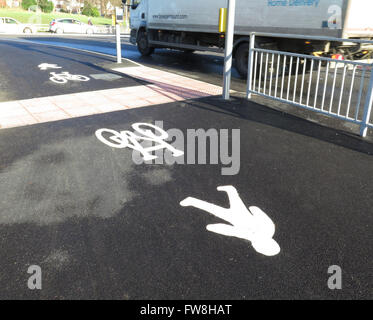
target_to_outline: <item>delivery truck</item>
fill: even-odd
[[[256,46],[261,48],[324,56],[332,56],[338,54],[339,58],[344,57],[350,60],[362,59],[369,56],[373,51],[372,46],[346,42],[312,41],[305,39],[292,39],[286,38],[286,34],[295,34],[299,35],[371,40],[373,36],[373,0],[236,0],[233,59],[237,70],[244,78],[247,73],[250,32],[278,33],[284,34],[284,38],[256,37]],[[227,0],[131,0],[130,15],[131,43],[136,44],[139,52],[143,55],[151,55],[155,48],[171,48],[191,52],[197,50],[223,52],[225,43],[225,34],[219,31],[219,16],[220,8],[227,8]]]

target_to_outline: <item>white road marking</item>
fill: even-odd
[[[90,77],[93,78],[97,80],[101,80],[112,81],[117,80],[122,78],[123,77],[115,74],[109,73],[103,73],[101,74],[90,74]]]
[[[180,202],[180,206],[192,206],[208,212],[219,218],[229,222],[229,224],[222,223],[207,225],[207,230],[213,232],[227,236],[237,237],[251,241],[252,245],[257,252],[267,256],[272,256],[276,255],[280,252],[280,248],[278,244],[273,238],[275,231],[275,225],[269,217],[258,207],[252,206],[248,210],[239,195],[235,187],[231,186],[221,186],[216,188],[219,191],[225,191],[228,195],[230,204],[230,208],[225,208],[191,197],[189,197]]]
[[[104,128],[100,129],[95,132],[96,137],[102,142],[107,145],[114,148],[124,148],[128,147],[141,153],[145,161],[157,159],[158,157],[152,154],[153,151],[164,149],[170,150],[175,157],[182,156],[184,152],[176,149],[171,145],[165,141],[169,136],[167,132],[160,128],[154,125],[146,123],[134,123],[131,127],[141,135],[139,136],[128,130],[118,132],[114,130]],[[150,147],[144,147],[137,141],[142,141],[140,140],[155,142],[155,145]],[[155,133],[148,129],[140,128],[142,127],[147,127],[153,129]],[[111,136],[106,138],[104,135],[109,133]]]
[[[50,72],[51,78],[50,76],[50,80],[56,83],[60,84],[64,84],[68,82],[69,81],[89,81],[90,79],[91,78],[81,75],[73,75],[68,72],[63,72],[59,73],[59,74],[54,72]]]
[[[41,63],[38,67],[40,68],[40,70],[44,71],[48,69],[58,69],[62,68],[55,64],[42,63],[42,65]]]

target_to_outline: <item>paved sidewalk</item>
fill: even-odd
[[[119,68],[114,70],[136,79],[148,81],[149,85],[144,85],[78,93],[46,97],[0,103],[0,128],[8,128],[34,124],[102,113],[166,103],[221,94],[221,88],[217,86],[171,73],[142,66],[137,67]]]

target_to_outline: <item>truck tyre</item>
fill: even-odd
[[[247,78],[248,66],[248,58],[249,50],[250,46],[249,43],[243,43],[241,44],[240,44],[236,51],[235,56],[235,65],[236,69],[242,78]]]
[[[142,31],[139,32],[137,43],[137,47],[142,56],[150,56],[154,51],[154,47],[150,47],[149,44],[146,32],[142,30]]]
[[[242,78],[245,79],[247,78],[248,66],[248,59],[250,44],[246,42],[241,44],[240,44],[236,51],[235,56],[235,65],[236,69]],[[275,71],[272,72],[276,72],[277,64],[277,59],[274,59],[274,63],[272,65],[270,60],[267,67],[268,71],[266,72],[271,72],[271,69]],[[257,67],[256,65],[257,71],[256,78],[258,79],[260,76],[260,60],[258,55]],[[262,79],[266,78],[265,77],[264,70],[264,65],[263,68]],[[255,65],[253,65],[253,69],[252,71],[254,76]],[[260,45],[256,44],[256,48]],[[274,51],[278,48],[273,48]],[[280,69],[279,72],[283,72]]]

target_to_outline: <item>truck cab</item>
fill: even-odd
[[[133,0],[131,1],[130,10],[130,28],[133,29],[138,30],[142,24],[146,25],[146,18],[145,20],[147,9],[147,1],[145,0]]]
[[[154,48],[149,45],[147,33],[147,24],[148,4],[148,0],[131,0],[130,9],[130,27],[131,31],[130,38],[130,42],[135,45],[137,44],[138,49],[141,54],[145,56],[151,55],[154,51]]]

